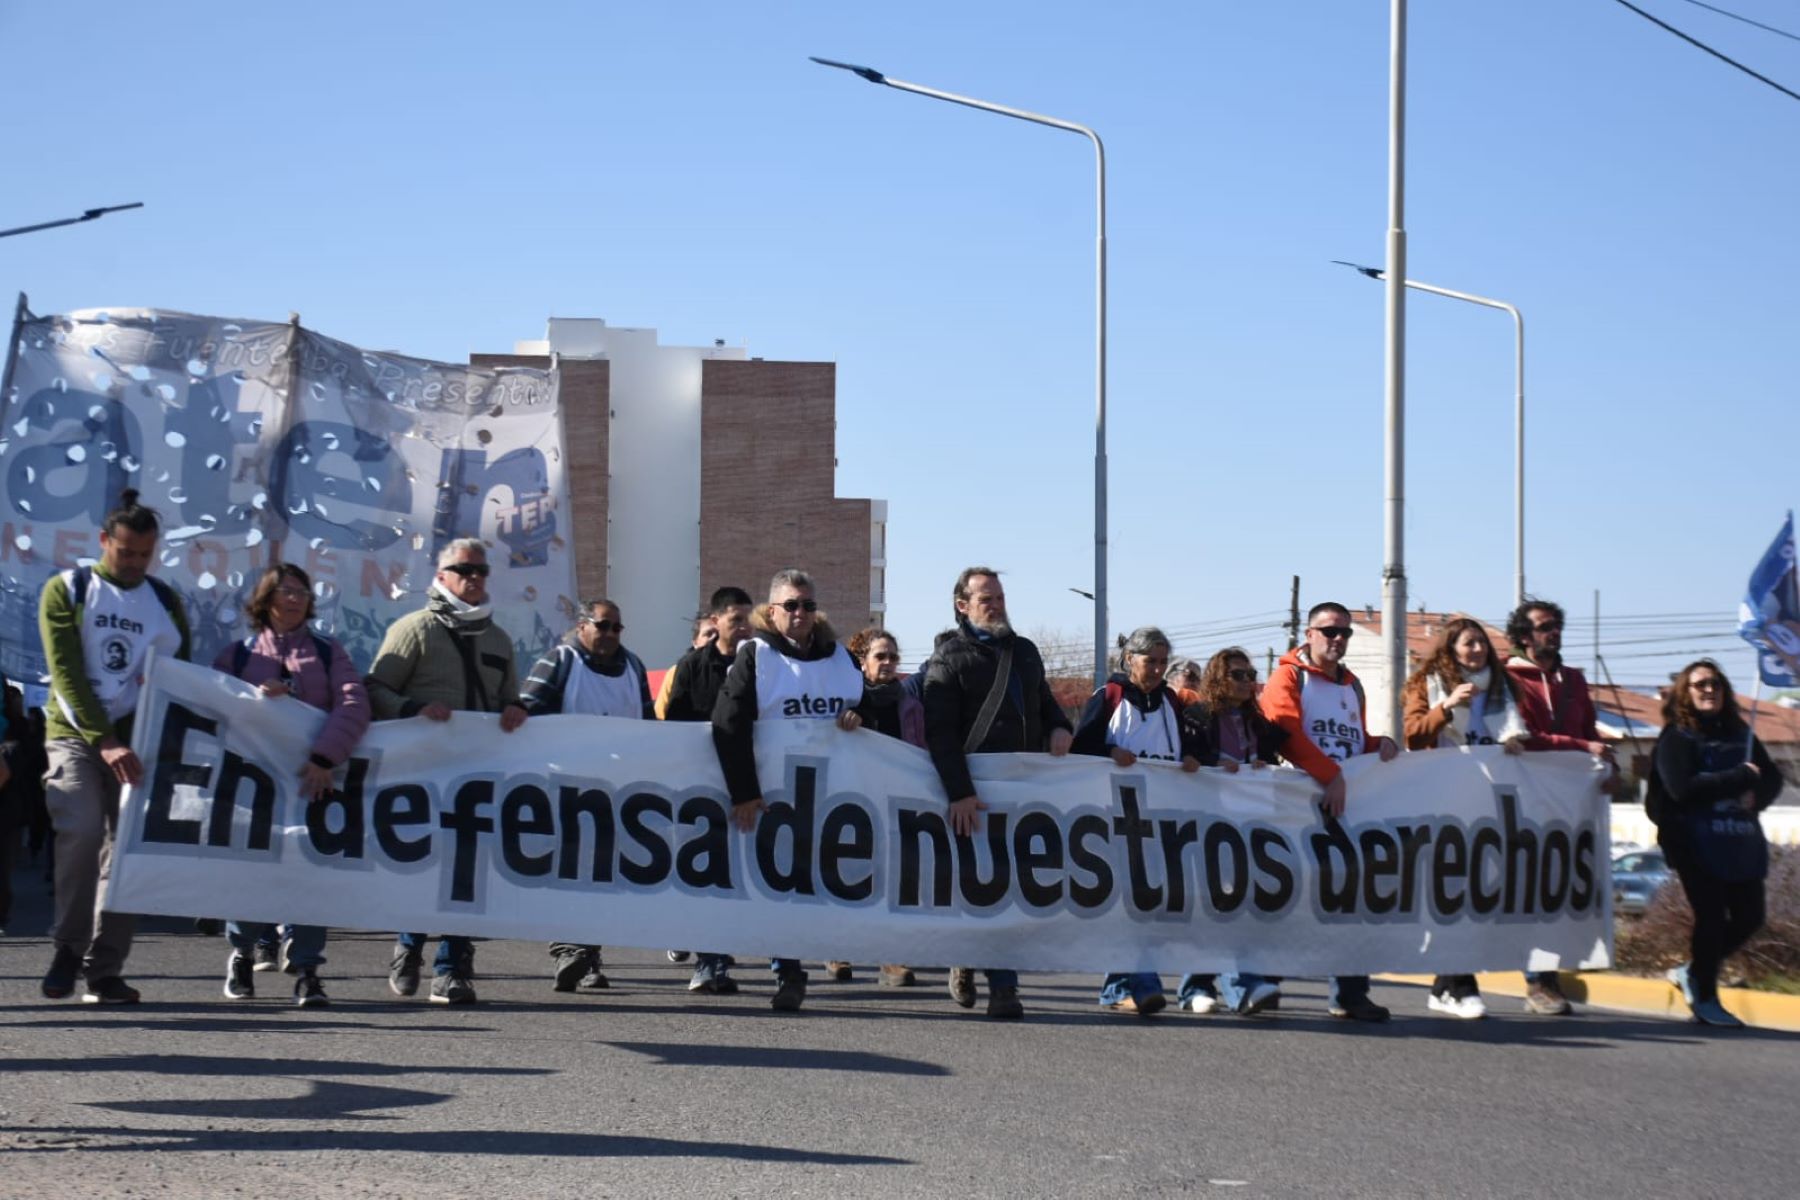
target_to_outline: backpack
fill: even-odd
[[[154,576],[146,575],[145,579],[162,605],[178,622],[182,620],[179,600],[172,588]],[[74,570],[70,584],[71,598],[76,607],[83,607],[93,571],[90,566],[80,566]]]

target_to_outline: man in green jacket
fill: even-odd
[[[100,530],[101,558],[95,566],[61,570],[47,581],[40,596],[40,633],[49,669],[51,701],[46,707],[46,801],[55,834],[54,957],[41,985],[45,997],[58,1000],[72,994],[78,972],[85,978],[84,1003],[136,1004],[140,994],[121,978],[136,923],[132,915],[100,910],[101,892],[110,872],[122,785],[140,783],[144,768],[129,746],[131,725],[151,653],[189,656],[189,633],[181,601],[173,590],[148,575],[160,534],[158,513],[137,503],[138,492],[126,489]]]
[[[456,711],[499,713],[501,730],[511,732],[524,723],[528,714],[521,704],[511,637],[492,621],[486,548],[478,538],[460,538],[442,548],[426,608],[403,617],[390,626],[365,681],[374,719],[387,720],[422,716],[434,722],[450,722]],[[473,1004],[477,998],[471,983],[473,944],[468,937],[441,937],[429,999],[436,1004]],[[413,996],[419,987],[425,933],[400,933],[390,969],[390,988],[398,996]]]

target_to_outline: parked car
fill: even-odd
[[[1659,848],[1624,852],[1615,856],[1612,863],[1613,906],[1615,915],[1638,916],[1646,911],[1660,888],[1674,878]]]

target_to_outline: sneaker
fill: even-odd
[[[847,982],[853,979],[853,968],[850,962],[833,960],[825,963],[826,972],[829,978],[838,982]]]
[[[421,981],[422,957],[418,950],[396,945],[389,976],[389,987],[396,996],[409,997],[416,995]]]
[[[690,993],[714,994],[718,968],[713,962],[703,960],[697,965],[690,978],[687,989]]]
[[[1555,976],[1551,975],[1538,980],[1530,980],[1525,1000],[1525,1008],[1531,1013],[1548,1016],[1567,1015],[1572,1011],[1570,1003],[1562,993]]]
[[[894,964],[884,964],[880,966],[878,980],[880,986],[893,987],[910,987],[915,985],[916,979],[914,972],[905,966]]]
[[[329,999],[314,969],[305,969],[299,973],[294,988],[295,1003],[301,1008],[324,1007],[329,1006]]]
[[[1162,1010],[1166,1005],[1166,997],[1160,992],[1147,994],[1141,997],[1127,996],[1107,1006],[1111,1011],[1147,1018]],[[990,1004],[990,1015],[993,1015]]]
[[[574,992],[589,970],[589,960],[587,954],[577,953],[564,953],[557,957],[553,978],[553,991],[565,993]]]
[[[476,1001],[476,994],[474,988],[466,978],[457,974],[445,974],[434,976],[429,995],[430,1002],[451,1005],[473,1005]]]
[[[1023,1017],[1024,1010],[1016,987],[1006,986],[995,986],[990,988],[987,1010],[987,1017],[997,1019],[1018,1019]]]
[[[1375,1003],[1366,996],[1353,998],[1348,1000],[1333,996],[1328,1005],[1328,1013],[1335,1018],[1354,1020],[1371,1023],[1379,1023],[1388,1021],[1391,1015],[1387,1008]]]
[[[965,1009],[974,1007],[977,997],[973,968],[952,968],[949,975],[949,993],[954,1002]]]
[[[292,941],[291,937],[281,939],[279,943],[279,968],[282,973],[292,976],[297,976],[302,973],[302,969],[291,960],[291,951]]]
[[[803,971],[793,971],[779,976],[777,989],[771,1000],[771,1008],[777,1011],[792,1012],[800,1010],[806,993],[807,973]]]
[[[1280,995],[1279,984],[1265,980],[1244,989],[1233,1011],[1240,1016],[1254,1016],[1278,1008]]]
[[[1691,1010],[1696,1006],[1696,998],[1691,986],[1689,963],[1683,963],[1671,969],[1666,973],[1666,978],[1676,987]]]
[[[1192,992],[1178,1000],[1179,1007],[1197,1014],[1210,1014],[1219,1007],[1220,1001],[1215,991],[1205,988],[1197,988]]]
[[[121,977],[113,976],[89,982],[82,995],[82,1002],[109,1005],[126,1005],[139,1003],[140,993],[129,985]]]
[[[272,972],[280,969],[280,957],[276,944],[260,942],[254,944],[252,954],[252,969],[257,972]]]
[[[1446,993],[1432,992],[1428,997],[1428,1010],[1461,1019],[1472,1020],[1484,1018],[1487,1013],[1486,1004],[1479,995],[1459,997]]]
[[[253,962],[251,956],[235,951],[228,958],[226,978],[223,987],[223,994],[227,999],[242,1000],[254,998]]]
[[[1694,1005],[1692,1010],[1695,1018],[1706,1025],[1723,1028],[1740,1029],[1745,1027],[1744,1022],[1724,1008],[1720,1001],[1715,998]]]
[[[50,999],[64,999],[73,994],[82,963],[82,954],[65,947],[58,947],[55,951],[52,963],[42,979],[41,992],[44,997]]]
[[[670,963],[679,964],[687,962],[692,952],[684,950],[668,950],[665,955]]]

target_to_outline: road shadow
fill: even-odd
[[[196,1151],[210,1153],[274,1154],[356,1152],[424,1154],[448,1158],[472,1155],[515,1157],[627,1158],[711,1158],[745,1162],[848,1166],[911,1166],[910,1160],[877,1155],[840,1153],[770,1145],[599,1134],[493,1130],[446,1130],[411,1132],[364,1129],[337,1129],[289,1131],[136,1129],[109,1125],[101,1127],[0,1126],[0,1134],[19,1135],[7,1138],[9,1153],[65,1153],[77,1149],[86,1154]]]
[[[459,1065],[455,1067],[399,1065],[361,1060],[332,1061],[317,1059],[222,1056],[136,1054],[132,1055],[97,1055],[74,1060],[67,1058],[0,1058],[0,1078],[23,1072],[134,1073],[176,1077],[307,1077],[316,1076],[345,1077],[451,1073],[460,1076],[538,1076],[558,1073],[552,1068]]]
[[[394,1024],[351,1020],[329,1020],[297,1017],[217,1016],[215,1006],[173,1005],[140,1005],[130,1009],[51,1004],[18,1006],[7,1012],[63,1013],[67,1016],[22,1020],[0,1020],[0,1028],[59,1028],[83,1027],[191,1033],[298,1033],[378,1030],[398,1033],[479,1034],[498,1032],[491,1027],[470,1025],[428,1025],[403,1022]],[[369,1005],[371,1012],[399,1011],[380,1004]],[[351,1007],[334,1005],[339,1012]]]
[[[867,1052],[794,1048],[685,1043],[604,1042],[599,1044],[651,1057],[660,1065],[712,1067],[743,1067],[939,1077],[949,1077],[953,1072],[937,1064]]]
[[[85,1107],[140,1115],[228,1120],[389,1121],[401,1118],[376,1114],[370,1110],[427,1106],[453,1099],[451,1094],[407,1088],[306,1079],[308,1090],[298,1097],[223,1097],[83,1103]]]

